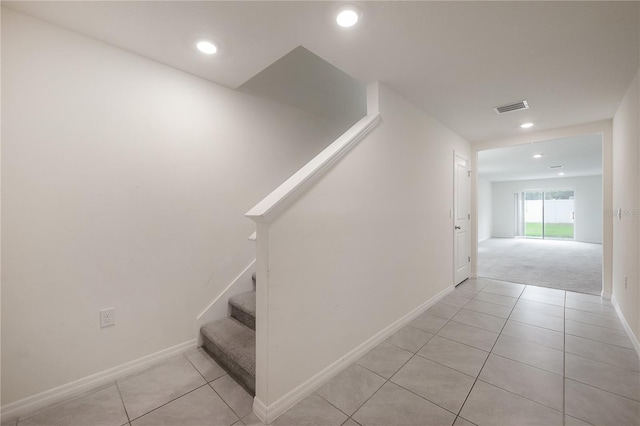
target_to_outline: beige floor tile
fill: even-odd
[[[590,426],[590,424],[583,421],[567,415],[565,414],[564,418],[565,424],[564,422],[564,426]]]
[[[253,412],[243,418],[242,419],[243,425],[248,426],[264,426],[264,422],[263,424],[256,415]]]
[[[523,291],[526,286],[521,284],[510,283],[495,281],[490,281],[492,282],[482,290],[483,292],[492,293],[504,296],[513,297],[519,297]]]
[[[481,372],[478,379],[514,393],[559,411],[563,410],[563,376],[538,369],[529,365],[491,354]]]
[[[601,304],[605,301],[599,296],[588,294],[574,292],[570,291],[566,291],[566,300],[573,300],[581,302],[593,303],[597,304]]]
[[[506,319],[486,314],[465,309],[461,309],[451,320],[497,333],[500,333],[506,321]]]
[[[95,392],[90,393],[66,403],[57,405],[48,410],[42,410],[32,417],[26,416],[21,416],[19,424],[27,426],[64,426],[73,425],[118,426],[127,423],[128,420],[119,393],[114,383],[113,385]]]
[[[492,353],[548,371],[557,374],[564,375],[564,354],[562,351],[540,345],[503,334],[498,339],[492,351]]]
[[[449,320],[444,318],[434,316],[429,314],[425,312],[416,317],[413,321],[408,324],[411,326],[432,334],[437,333]]]
[[[599,303],[592,303],[571,299],[566,299],[566,307],[573,309],[580,310],[612,317],[617,318],[617,314],[610,302],[602,301]]]
[[[353,420],[354,419],[349,418],[342,426],[361,426],[358,423]]]
[[[410,352],[406,351],[388,343],[382,343],[370,351],[359,360],[358,364],[386,378],[390,378],[396,372],[414,355]]]
[[[633,349],[633,345],[625,332],[592,325],[567,319],[565,321],[566,333],[572,335],[590,339],[622,347]]]
[[[518,302],[515,307],[521,310],[534,312],[556,317],[564,318],[565,309],[564,307],[525,299],[521,298]]]
[[[630,349],[608,344],[593,340],[567,334],[565,338],[566,352],[574,354],[582,357],[638,372],[640,372],[640,360],[633,349]]]
[[[468,421],[461,417],[457,417],[455,422],[454,422],[453,426],[474,426],[474,423]]]
[[[119,388],[130,419],[132,420],[164,404],[197,388],[206,383],[204,379],[185,357],[181,355],[170,360],[140,374],[126,378],[118,382]]]
[[[484,292],[480,292],[475,296],[474,300],[501,305],[504,306],[513,308],[518,301],[517,297],[513,297],[496,294],[492,293]]]
[[[471,299],[472,298],[469,298],[463,297],[457,294],[452,293],[444,297],[440,302],[446,304],[457,307],[461,308],[465,306]]]
[[[453,321],[451,321],[439,331],[437,335],[486,351],[490,351],[498,336],[497,333],[492,332]]]
[[[474,386],[460,413],[461,416],[478,425],[540,425],[551,426],[563,424],[563,417],[562,413],[540,404],[489,384],[479,381]]]
[[[564,332],[564,319],[535,312],[527,311],[515,307],[509,319],[512,320],[528,324],[561,332]]]
[[[475,381],[475,378],[421,357],[414,357],[408,362],[392,377],[391,381],[448,410],[455,413],[459,411]]]
[[[425,311],[427,314],[442,318],[449,320],[461,309],[458,307],[439,302],[434,305]]]
[[[489,353],[485,351],[460,343],[438,336],[434,336],[418,353],[418,355],[447,366],[461,372],[472,376],[477,377]]]
[[[618,318],[593,313],[585,311],[577,310],[566,308],[565,317],[567,319],[585,323],[601,327],[619,330],[624,330],[623,327]]]
[[[617,426],[630,425],[638,425],[640,417],[640,403],[636,401],[613,394],[572,380],[566,379],[565,388],[565,408],[566,414],[594,425],[613,425]]]
[[[483,278],[472,279],[470,278],[460,284],[455,288],[466,289],[470,289],[476,291],[480,291],[484,288],[489,284],[490,280]]]
[[[566,291],[558,289],[551,288],[532,285],[527,285],[522,295],[542,295],[555,297],[564,298]]]
[[[346,369],[328,382],[318,389],[316,393],[346,414],[351,415],[387,381],[383,378],[359,365],[351,365]]]
[[[474,289],[456,287],[453,293],[451,294],[469,299],[473,299],[479,292],[478,290],[472,290]]]
[[[640,373],[585,358],[571,354],[565,354],[565,373],[566,377],[609,392],[635,400],[640,402]]]
[[[208,425],[215,426],[226,426],[231,425],[238,421],[239,419],[214,391],[207,384],[133,421],[131,426],[204,426]]]
[[[537,293],[532,293],[525,290],[520,297],[521,300],[525,300],[532,301],[545,304],[548,304],[559,307],[564,307],[565,303],[565,299],[564,296],[559,296],[561,297]]]
[[[394,345],[406,350],[414,353],[418,350],[433,337],[434,334],[426,332],[414,327],[407,325],[387,339],[386,342]]]
[[[271,425],[275,426],[340,426],[347,420],[347,416],[318,395],[314,393],[300,402],[276,419]]]
[[[380,425],[378,426],[401,425],[429,426],[434,425],[452,425],[456,416],[440,407],[392,383],[388,382],[353,415],[354,420],[363,426]]]
[[[202,348],[185,355],[187,358],[205,379],[208,382],[216,379],[226,374],[226,373]]]
[[[531,325],[510,320],[508,320],[502,331],[502,334],[521,339],[530,342],[560,350],[563,350],[564,346],[564,335],[563,333]]]
[[[504,306],[492,303],[484,302],[477,300],[472,300],[466,305],[464,309],[491,315],[496,316],[502,318],[508,318],[512,310],[512,307]]]
[[[230,408],[234,411],[237,416],[241,418],[252,412],[253,406],[253,397],[232,378],[229,375],[225,375],[209,383],[211,386]]]

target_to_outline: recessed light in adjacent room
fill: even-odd
[[[217,46],[213,43],[209,41],[205,40],[201,40],[197,42],[196,46],[199,51],[205,54],[210,55],[215,54],[218,50]]]
[[[534,154],[533,157],[534,158],[538,159],[542,157],[544,155],[542,154]]]
[[[346,28],[354,26],[358,22],[360,15],[356,9],[352,7],[348,7],[341,10],[336,17],[336,21],[339,26]]]
[[[563,176],[566,174],[563,172],[559,172],[558,174],[559,176]]]
[[[520,125],[520,127],[526,129],[530,128],[534,126],[534,123],[528,122],[530,123],[524,123]]]

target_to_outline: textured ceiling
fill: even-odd
[[[6,6],[92,37],[231,88],[238,87],[298,46],[302,46],[363,83],[381,81],[472,142],[510,136],[523,132],[518,126],[523,121],[534,121],[538,130],[611,118],[629,84],[640,66],[639,2],[482,2],[359,2],[363,12],[362,21],[354,28],[345,30],[335,26],[334,15],[341,2],[198,2],[176,1],[137,2],[55,2],[2,2]],[[220,43],[221,51],[214,57],[203,57],[193,49],[194,40],[204,35]],[[491,107],[523,99],[529,100],[532,109],[500,116]]]

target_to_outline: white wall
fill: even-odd
[[[449,215],[453,202],[453,150],[468,158],[470,144],[384,86],[379,85],[381,123],[280,216],[267,226],[268,261],[267,315],[258,315],[258,322],[265,321],[268,338],[268,350],[257,354],[259,375],[264,361],[268,386],[258,382],[257,396],[264,404],[270,405],[351,351],[443,290],[451,287],[453,282],[453,222]],[[262,239],[259,227],[258,240]]]
[[[243,214],[337,136],[334,124],[304,112],[239,93],[113,47],[3,8],[2,13],[2,206],[2,404],[6,404],[195,338],[195,316],[255,258],[255,244],[246,240],[256,227]],[[98,310],[115,306],[116,326],[99,329]]]
[[[514,193],[530,190],[575,190],[575,220],[574,237],[575,241],[594,243],[602,243],[602,221],[603,217],[602,194],[602,176],[589,176],[587,177],[571,177],[552,179],[499,182],[493,182],[493,237],[510,238],[515,237],[515,210]]]
[[[482,241],[492,237],[493,231],[492,194],[492,182],[488,180],[479,178],[478,180],[477,187],[478,206],[477,213],[478,235],[477,237],[478,241]]]
[[[640,76],[640,71],[629,87],[623,100],[614,117],[613,126],[613,153],[614,159],[613,180],[614,184],[613,203],[615,209],[622,209],[623,213],[620,218],[614,218],[613,275],[613,298],[620,308],[636,339],[636,344],[640,337],[640,228],[639,224],[640,194]],[[625,288],[624,280],[627,276],[627,288]],[[635,348],[640,351],[640,347]]]

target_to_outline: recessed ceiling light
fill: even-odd
[[[530,123],[524,123],[520,125],[520,127],[525,129],[530,128],[534,126],[534,123],[528,122]]]
[[[336,21],[339,26],[346,28],[354,26],[358,22],[360,15],[353,7],[349,7],[344,9],[339,12],[336,18]]]
[[[210,55],[215,54],[218,50],[217,46],[213,43],[211,41],[203,40],[202,40],[197,42],[196,46],[199,51],[205,54]]]
[[[563,176],[566,174],[563,172],[559,172],[558,174],[559,176]]]
[[[534,158],[538,159],[542,157],[544,155],[542,154],[534,154],[533,157]]]

